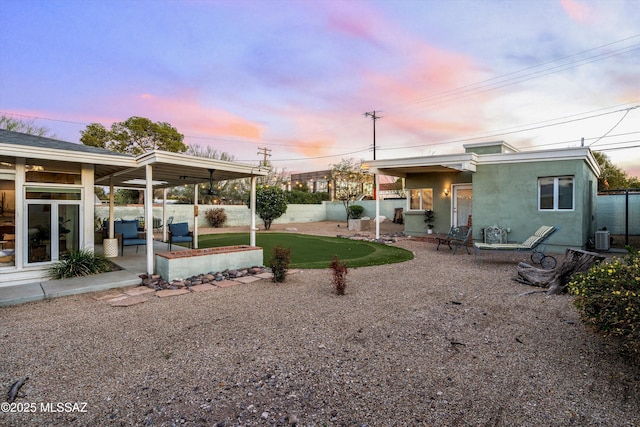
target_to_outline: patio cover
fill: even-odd
[[[385,175],[405,178],[410,174],[453,172],[460,172],[462,171],[475,172],[478,161],[478,157],[476,153],[462,153],[464,154],[446,155],[380,160],[366,161],[362,163],[362,167],[367,170],[375,176],[375,189],[377,195],[380,187],[379,179],[380,175]],[[380,201],[376,197],[376,218],[380,217]],[[376,225],[376,239],[380,239],[380,228],[379,221],[375,221]]]
[[[251,185],[250,208],[252,212],[250,230],[250,245],[255,246],[255,236],[256,226],[255,221],[256,177],[268,175],[268,168],[255,165],[249,165],[175,153],[156,150],[135,157],[135,167],[115,167],[111,165],[95,165],[95,185],[108,185],[110,189],[109,211],[110,231],[110,238],[113,238],[113,191],[114,187],[136,188],[145,190],[144,200],[145,224],[153,224],[152,204],[154,188],[167,188],[191,184],[198,184],[209,181],[211,170],[216,181],[246,178],[251,178]],[[147,254],[147,272],[152,275],[154,266],[153,251],[153,232],[152,227],[148,226],[146,230]],[[194,231],[194,244],[197,249],[197,224]],[[196,190],[194,204],[197,205],[198,192]]]

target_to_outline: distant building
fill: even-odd
[[[322,192],[330,194],[332,202],[335,198],[335,192],[336,186],[341,186],[340,182],[336,183],[331,176],[331,169],[311,172],[301,173],[292,173],[290,187],[288,190],[307,190],[312,193],[318,193]],[[383,199],[396,198],[404,198],[404,180],[389,176],[379,176],[380,186],[379,198]],[[373,199],[373,184],[363,184],[362,191],[364,195],[364,199]]]

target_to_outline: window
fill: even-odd
[[[0,269],[7,267],[15,267],[15,243],[16,233],[15,224],[16,208],[15,175],[11,173],[4,173],[0,172]],[[4,169],[1,165],[0,169]]]
[[[574,177],[545,177],[538,180],[539,196],[539,210],[549,210],[553,211],[570,210],[574,209]]]
[[[429,188],[427,189],[410,189],[410,203],[409,210],[433,210],[433,189]]]

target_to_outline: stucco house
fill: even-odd
[[[94,185],[109,186],[112,197],[115,187],[140,189],[145,191],[145,223],[153,224],[153,189],[208,183],[212,172],[216,181],[251,177],[251,210],[255,221],[255,198],[256,178],[267,174],[266,170],[257,166],[217,160],[155,150],[138,156],[134,156],[68,142],[0,129],[0,287],[40,281],[47,278],[47,269],[65,252],[82,248],[94,250]],[[150,249],[147,253],[147,272],[154,273],[154,255]],[[153,227],[146,227],[146,248],[153,247]],[[255,222],[249,229],[251,246],[255,246]],[[110,203],[111,230],[113,230],[113,196]],[[192,224],[197,234],[197,220]]]
[[[549,239],[549,250],[559,252],[568,247],[582,247],[594,236],[596,228],[595,215],[597,180],[601,170],[589,148],[582,147],[521,152],[503,141],[463,145],[466,152],[457,154],[370,161],[363,162],[371,173],[404,177],[407,196],[404,221],[406,234],[423,235],[428,234],[424,211],[431,209],[435,212],[434,232],[446,233],[452,225],[466,225],[471,215],[474,241],[483,241],[485,228],[496,225],[506,231],[505,239],[511,242],[521,242],[531,235],[542,225],[554,225],[561,229]]]

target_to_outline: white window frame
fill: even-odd
[[[571,212],[575,210],[575,176],[558,176],[556,177],[538,177],[538,210],[542,212]],[[559,196],[560,192],[559,189],[560,187],[559,182],[564,179],[571,179],[571,187],[572,191],[571,198],[571,208],[559,208]],[[553,180],[553,208],[542,208],[541,203],[542,194],[541,185],[543,180]]]
[[[407,199],[407,211],[416,211],[433,210],[433,188],[417,188],[415,189],[408,189],[409,193],[409,197]],[[420,207],[419,209],[412,208],[411,205],[413,198],[414,192],[418,192],[419,203]],[[430,200],[424,200],[423,195],[425,191],[431,193]]]

